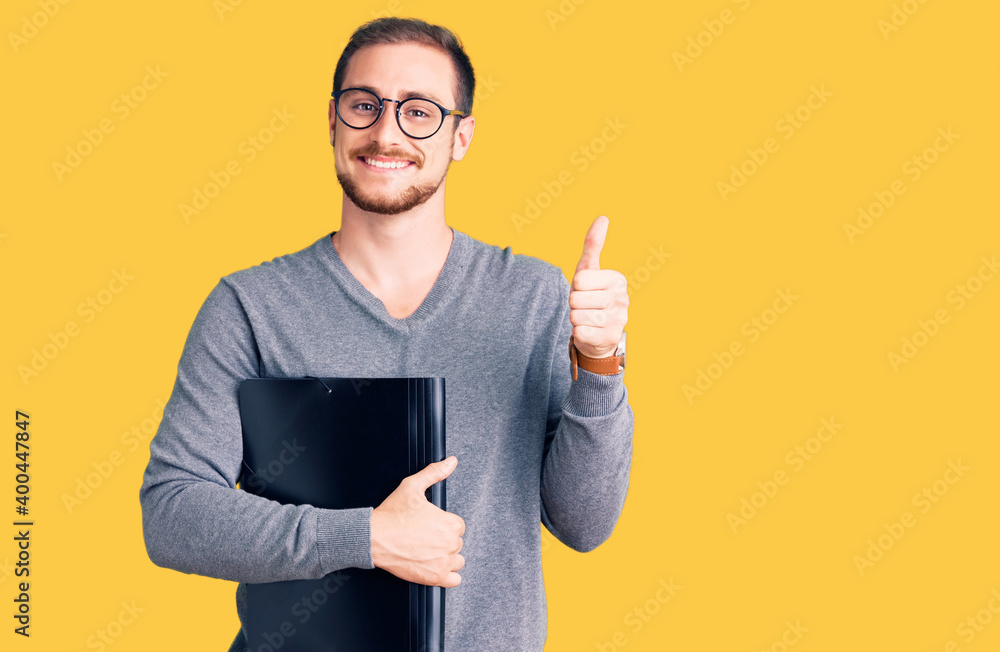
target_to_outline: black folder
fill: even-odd
[[[238,391],[243,437],[243,464],[240,486],[243,490],[286,504],[306,504],[329,509],[377,507],[404,478],[445,457],[445,378],[364,378],[306,377],[302,378],[259,378],[243,380]],[[349,567],[319,579],[246,584],[249,649],[256,650],[279,649],[283,652],[443,652],[444,644],[445,588],[405,581],[384,570]],[[445,479],[429,487],[425,495],[435,505],[446,510]]]

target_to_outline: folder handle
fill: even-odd
[[[320,378],[313,376],[304,376],[304,378],[313,379],[317,380],[318,381],[327,389],[328,393],[332,393],[332,389]]]

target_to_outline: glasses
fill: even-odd
[[[447,109],[434,101],[422,98],[410,98],[402,101],[379,97],[373,92],[358,88],[350,88],[336,91],[331,94],[335,101],[336,112],[341,121],[347,126],[354,129],[365,129],[375,124],[383,113],[385,102],[396,102],[396,120],[402,132],[409,137],[415,139],[426,139],[437,133],[446,118],[451,115],[466,116],[464,112]]]

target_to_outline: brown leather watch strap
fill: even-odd
[[[575,347],[572,334],[569,340],[569,355],[571,362],[573,380],[576,381],[578,377],[577,369],[580,367],[590,372],[601,375],[614,375],[620,373],[620,367],[623,361],[624,355],[614,355],[603,358],[594,358],[586,356]]]

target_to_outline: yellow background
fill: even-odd
[[[631,278],[627,386],[637,422],[628,502],[612,537],[594,552],[579,555],[545,534],[543,558],[549,608],[548,650],[897,650],[1000,650],[1000,600],[1000,559],[997,390],[1000,277],[989,278],[961,305],[950,297],[1000,251],[997,202],[999,6],[991,2],[731,0],[629,3],[595,0],[483,3],[408,0],[344,3],[243,2],[223,13],[209,0],[167,3],[69,2],[48,19],[37,1],[11,0],[0,11],[4,133],[0,260],[5,306],[0,412],[6,420],[0,513],[14,520],[14,410],[31,413],[32,637],[16,637],[8,614],[1,637],[3,649],[76,650],[119,615],[123,600],[144,610],[109,650],[226,650],[238,628],[232,583],[155,568],[144,552],[138,495],[149,443],[121,437],[153,417],[172,389],[181,348],[196,311],[220,276],[305,247],[338,226],[341,200],[325,125],[333,68],[353,28],[378,15],[414,16],[450,27],[463,39],[479,77],[476,135],[467,159],[451,166],[447,222],[479,239],[551,261],[571,276],[588,226],[601,213],[612,220],[601,262]],[[233,158],[242,168],[200,214],[185,221],[178,209]],[[82,504],[69,511],[62,497],[117,451],[121,463]],[[296,116],[251,162],[238,153],[241,143],[267,126],[275,108]],[[106,118],[115,128],[61,179],[52,167]],[[36,375],[24,380],[18,370],[73,320],[80,330]],[[858,236],[844,230],[897,179],[906,189]],[[122,268],[134,278],[86,323],[77,306],[100,294]],[[868,568],[856,563],[907,511],[915,522]],[[147,66],[167,74],[126,117],[115,99],[142,83]],[[889,361],[940,310],[946,319],[905,364]],[[905,166],[934,146],[940,128],[956,135],[915,180]],[[728,520],[745,499],[762,505],[736,533]],[[525,225],[511,218],[547,192],[546,207]],[[15,579],[0,569],[4,614],[11,613]],[[1,528],[0,561],[16,556],[10,522]],[[825,442],[809,440],[830,417],[844,426]],[[727,368],[710,366],[735,340],[744,347]],[[718,189],[742,165],[752,172],[733,193]],[[684,396],[702,371],[716,376],[702,395]],[[781,314],[766,312],[785,289],[799,297]],[[937,487],[942,495],[923,513],[913,495]],[[817,453],[795,467],[785,456],[807,444]],[[771,138],[772,151],[758,167],[746,161]],[[753,317],[773,322],[751,342]],[[790,135],[784,115],[809,114]],[[806,110],[814,86],[829,95]],[[583,147],[601,151],[582,169]],[[681,587],[665,599],[659,580]],[[626,126],[611,140],[606,120]],[[950,460],[970,469],[948,474]],[[788,483],[767,485],[781,471]]]

